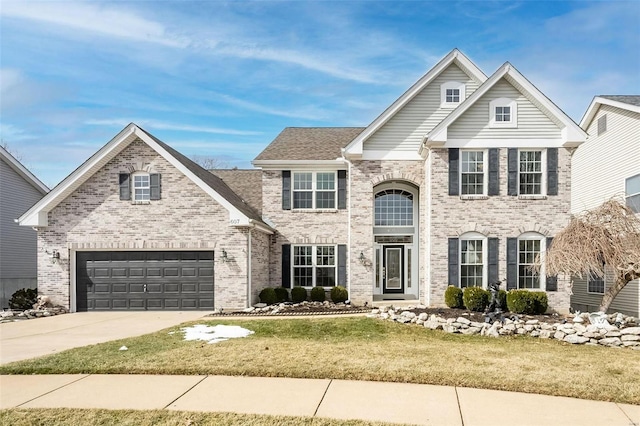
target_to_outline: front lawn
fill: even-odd
[[[214,320],[197,323],[239,325],[256,332],[249,337],[212,344],[196,341],[185,341],[178,327],[143,336],[74,349],[50,356],[0,366],[0,374],[43,374],[66,373],[125,374],[201,374],[368,380],[448,385],[525,392],[636,404],[640,404],[640,351],[566,344],[557,341],[525,337],[505,337],[497,338],[457,335],[362,317],[322,319]],[[127,351],[118,350],[123,345],[128,347]]]

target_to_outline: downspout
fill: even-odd
[[[351,299],[351,284],[352,280],[351,273],[351,233],[352,229],[351,224],[351,191],[352,185],[351,186],[352,173],[352,164],[350,160],[345,157],[345,149],[342,147],[341,152],[342,159],[347,162],[348,168],[348,176],[347,185],[348,189],[347,194],[347,209],[348,219],[347,242],[348,246],[347,255],[348,260],[347,265],[347,290]]]
[[[247,289],[246,306],[247,308],[251,307],[251,298],[252,276],[252,260],[251,262],[252,256],[252,228],[248,228],[247,233]]]

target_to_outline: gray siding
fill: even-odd
[[[613,301],[608,312],[620,312],[627,315],[631,315],[636,317],[640,317],[640,280],[634,280],[625,286]],[[571,297],[571,305],[573,309],[585,312],[597,312],[602,298],[602,294],[589,293],[588,290],[587,280],[583,278],[573,277],[573,294]],[[614,280],[613,274],[608,270],[605,281],[605,290],[610,287]]]
[[[8,307],[8,299],[16,290],[26,287],[35,288],[37,275],[36,268],[36,233],[32,228],[19,226],[14,220],[20,216],[34,204],[42,198],[42,194],[12,168],[2,159],[0,159],[0,290],[0,308]]]
[[[441,85],[449,81],[455,81],[464,82],[466,86],[465,91],[466,98],[478,88],[478,84],[457,66],[453,63],[419,93],[402,109],[364,143],[364,150],[389,151],[408,151],[417,152],[424,136],[428,133],[454,109],[441,109]]]
[[[504,79],[498,82],[448,128],[448,139],[471,139],[475,138],[486,139],[561,139],[561,129],[546,115],[512,85]],[[489,102],[499,98],[515,99],[517,103],[517,128],[489,128]]]

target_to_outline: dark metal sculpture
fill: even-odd
[[[498,296],[499,294],[499,289],[501,282],[497,281],[489,284],[489,290],[491,294],[490,302],[488,306],[485,311],[485,322],[492,323],[497,320],[503,321],[502,310],[501,302]]]

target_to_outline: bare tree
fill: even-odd
[[[640,218],[621,202],[612,199],[600,206],[572,218],[567,226],[554,237],[552,245],[546,257],[547,274],[562,273],[584,277],[594,276],[603,277],[605,272],[605,265],[613,269],[615,278],[614,284],[605,291],[599,309],[605,313],[618,294],[630,281],[640,278]]]
[[[23,162],[23,158],[22,154],[16,151],[16,150],[9,146],[8,142],[7,142],[3,139],[1,140],[0,141],[0,146],[10,153],[14,158],[20,162]]]
[[[229,168],[228,163],[216,157],[200,155],[193,155],[190,159],[205,169],[209,170],[216,169],[224,169]]]

